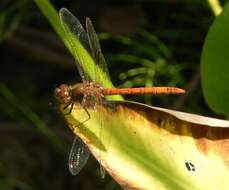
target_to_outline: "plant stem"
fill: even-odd
[[[221,6],[219,1],[217,0],[208,0],[208,3],[213,12],[215,16],[218,16],[222,11],[222,6]]]

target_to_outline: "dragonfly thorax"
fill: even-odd
[[[97,101],[101,101],[101,100],[103,97],[102,91],[104,90],[102,88],[98,83],[94,82],[88,82],[84,81],[84,83],[78,83],[72,86],[65,84],[61,84],[60,86],[56,87],[54,91],[54,95],[59,104],[69,104],[75,101],[80,101],[84,100],[89,99],[92,101],[90,102]]]

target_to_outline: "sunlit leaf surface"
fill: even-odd
[[[103,138],[99,138],[99,132],[101,128],[97,112],[89,109],[91,117],[90,121],[84,122],[87,117],[85,112],[79,105],[75,105],[70,115],[64,115],[70,129],[83,140],[87,145],[92,153],[101,163],[110,175],[125,189],[144,189],[157,190],[164,189],[179,190],[177,189],[226,190],[229,186],[229,168],[229,123],[228,121],[209,118],[197,115],[184,113],[166,109],[147,106],[142,104],[127,102],[109,102],[104,108],[100,108],[102,112],[103,122],[102,128],[103,132]],[[79,122],[83,124],[78,127],[75,127]],[[102,160],[97,158],[101,156]],[[61,110],[65,112],[69,110]]]

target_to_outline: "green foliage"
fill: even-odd
[[[17,1],[12,4],[8,9],[0,11],[0,41],[4,40],[6,38],[12,34],[16,29],[19,25],[21,20],[25,15],[25,13],[27,6],[27,0],[20,0],[22,1]]]
[[[228,65],[229,57],[228,51],[229,47],[229,39],[228,35],[229,31],[229,3],[227,3],[224,8],[222,13],[216,18],[209,31],[207,35],[203,49],[201,61],[201,74],[202,84],[204,96],[208,104],[216,113],[220,114],[229,115],[229,88],[228,84],[229,78],[229,63]]]

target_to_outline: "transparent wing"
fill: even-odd
[[[73,54],[75,59],[77,62],[77,66],[82,79],[82,80],[86,79],[85,80],[89,81],[89,76],[85,73],[80,65],[84,64],[82,58],[81,60],[78,54],[79,54],[77,50],[78,46],[77,47],[77,42],[80,41],[86,50],[89,50],[90,48],[88,37],[86,32],[83,27],[79,21],[70,11],[65,8],[61,8],[59,12],[60,19],[64,30],[67,37],[65,38],[67,41],[68,46],[70,46],[70,48]]]
[[[102,81],[101,75],[98,75],[99,72],[97,71],[100,69],[107,78],[110,79],[108,68],[104,57],[102,52],[101,49],[97,35],[90,19],[88,18],[86,18],[86,28],[88,36],[89,42],[90,47],[92,56],[98,67],[94,67],[95,71],[94,70],[95,75],[93,79],[94,81],[99,82],[97,81]],[[103,120],[104,118],[102,114],[102,110],[101,110],[103,105],[101,101],[102,101],[101,99],[100,102],[96,102],[98,103],[97,108],[97,112],[99,120],[99,137],[102,143],[103,141],[104,143],[105,138],[103,130],[104,126],[104,122]],[[100,173],[102,178],[104,178],[106,173],[104,168],[103,168],[101,164],[100,165]],[[101,162],[101,150],[99,154],[99,161]]]
[[[68,164],[70,173],[73,175],[77,175],[82,169],[85,165],[86,164],[90,154],[90,152],[88,148],[80,138],[76,137],[75,137],[70,151]]]
[[[109,74],[108,68],[104,57],[102,53],[98,38],[91,21],[89,18],[86,18],[86,27],[89,43],[91,51],[92,56],[97,65],[107,77],[109,79],[110,79]],[[98,74],[97,69],[96,67],[95,70],[95,74],[94,79],[92,80],[99,82],[97,81],[102,81],[99,79],[101,79],[99,75],[95,75],[97,74]]]

